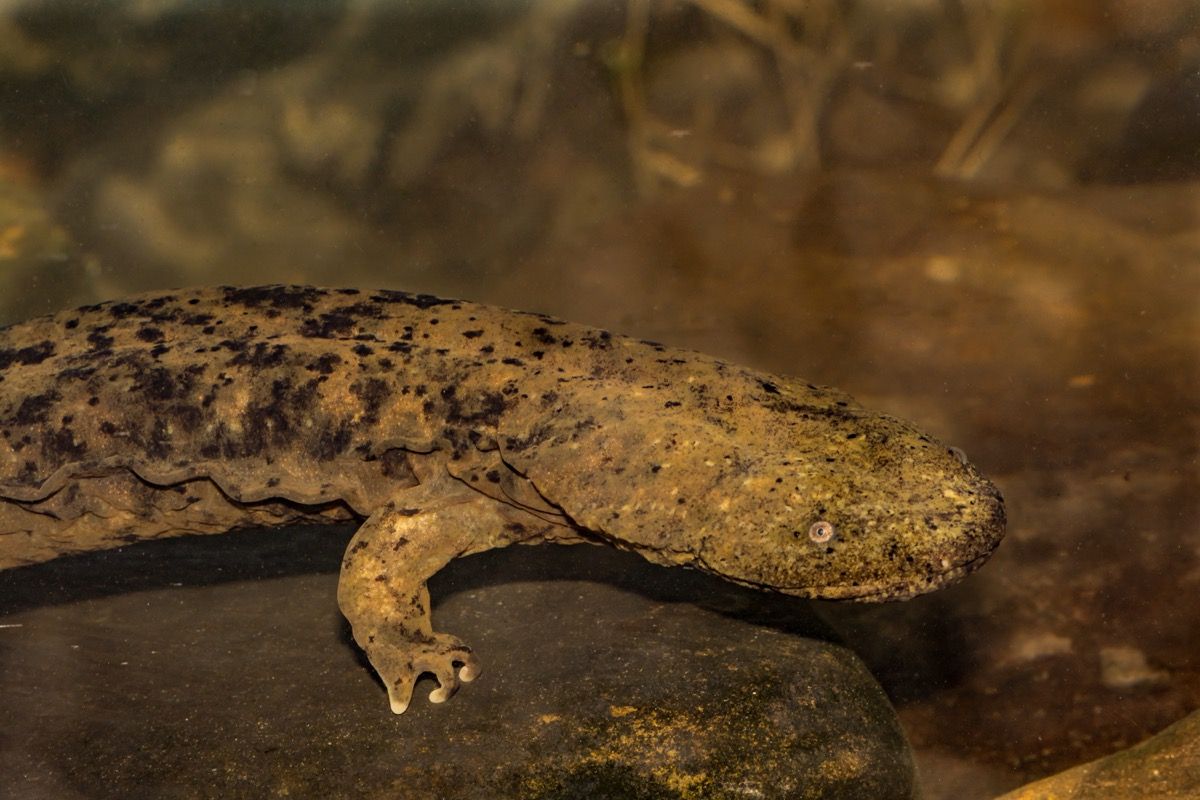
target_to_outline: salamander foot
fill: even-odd
[[[423,674],[432,674],[440,685],[430,693],[429,698],[432,703],[443,703],[458,690],[460,683],[473,681],[480,673],[479,661],[469,647],[455,636],[435,633],[428,637],[389,636],[376,634],[367,638],[365,650],[369,660],[383,681],[388,691],[391,710],[396,714],[403,714],[410,705],[415,682]]]

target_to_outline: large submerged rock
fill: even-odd
[[[743,590],[682,569],[667,570],[601,547],[516,548],[454,562],[433,585],[437,623],[470,641],[483,659],[484,674],[443,706],[424,701],[432,682],[419,684],[415,704],[403,717],[390,714],[384,692],[351,643],[333,600],[336,574],[276,574],[336,567],[346,535],[319,531],[240,534],[163,542],[0,573],[0,605],[8,628],[0,644],[0,716],[20,722],[21,738],[7,737],[0,751],[4,774],[16,777],[17,797],[292,797],[496,800],[755,798],[913,798],[915,782],[910,751],[885,694],[855,654],[834,642],[805,602]]]

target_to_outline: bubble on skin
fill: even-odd
[[[808,535],[811,540],[816,543],[825,543],[831,540],[834,536],[836,531],[835,526],[827,521],[821,520],[814,523],[808,531]]]

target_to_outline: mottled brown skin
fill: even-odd
[[[980,565],[1004,535],[1004,510],[998,491],[956,453],[901,421],[865,410],[835,390],[737,367],[706,356],[532,314],[402,292],[269,286],[180,290],[92,306],[0,329],[0,569],[162,536],[222,532],[232,528],[365,519],[345,555],[337,600],[387,687],[394,712],[405,711],[417,676],[431,672],[440,682],[430,699],[441,702],[479,672],[475,657],[457,638],[432,631],[425,581],[456,556],[520,542],[600,542],[636,551],[655,563],[688,565],[746,585],[807,597],[870,600],[901,599],[944,586]],[[809,529],[822,520],[837,531],[829,542],[813,541]]]

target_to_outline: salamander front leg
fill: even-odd
[[[496,501],[474,493],[451,495],[437,487],[419,487],[372,514],[349,543],[343,562],[338,589],[338,606],[351,624],[355,639],[387,687],[392,711],[400,715],[408,708],[417,677],[430,672],[440,684],[430,695],[431,702],[442,703],[455,693],[461,681],[470,682],[481,672],[475,654],[459,638],[432,631],[427,580],[455,557],[509,544],[520,525],[507,524]]]

